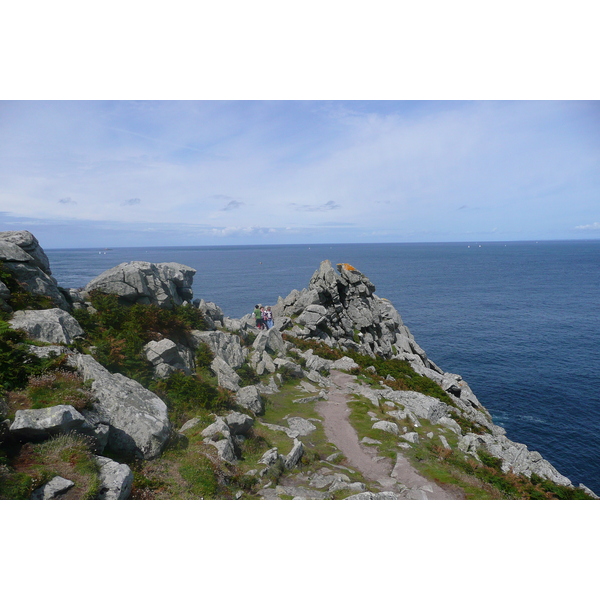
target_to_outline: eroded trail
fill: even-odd
[[[378,482],[382,491],[391,491],[407,499],[456,499],[453,495],[447,492],[434,483],[426,479],[415,470],[406,458],[399,454],[394,466],[389,459],[377,456],[377,449],[361,444],[356,432],[349,422],[350,408],[346,405],[350,399],[348,384],[353,381],[354,376],[332,369],[330,376],[329,401],[318,403],[317,409],[323,418],[323,427],[328,438],[345,456],[349,464],[362,473],[366,479]]]

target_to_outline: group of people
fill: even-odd
[[[273,327],[274,323],[273,318],[273,314],[270,306],[264,307],[258,304],[257,303],[253,312],[256,320],[256,327],[259,329],[269,329]]]

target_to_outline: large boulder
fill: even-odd
[[[21,288],[35,296],[42,296],[50,299],[54,305],[64,310],[69,310],[69,304],[52,276],[47,256],[39,244],[38,240],[29,231],[8,231],[0,233],[0,259],[3,263],[5,268],[14,276]],[[4,289],[2,299],[6,301],[6,291]]]
[[[83,336],[85,333],[75,318],[71,316],[68,312],[58,308],[38,310],[28,310],[16,311],[10,320],[10,326],[14,329],[24,330],[30,337],[36,340],[53,344],[70,344],[74,342],[76,338]]]
[[[15,418],[10,427],[11,434],[20,439],[29,440],[42,440],[55,435],[73,432],[95,437],[95,428],[89,423],[83,415],[70,405],[58,405],[50,408],[17,410],[15,414]]]
[[[95,399],[94,410],[98,418],[109,425],[107,450],[126,457],[150,459],[158,457],[169,439],[170,426],[165,403],[157,396],[135,381],[120,374],[112,374],[90,356],[82,354],[74,354],[69,357],[70,363],[77,368],[85,381],[92,381],[92,392]]]
[[[85,286],[84,292],[88,294],[93,291],[98,291],[119,296],[124,301],[128,303],[152,304],[165,308],[170,308],[181,305],[185,301],[191,301],[193,295],[192,284],[196,269],[177,263],[153,263],[141,261],[134,261],[121,264],[106,271],[98,276]]]

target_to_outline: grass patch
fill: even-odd
[[[57,475],[74,482],[75,486],[61,497],[65,499],[94,499],[100,490],[99,468],[93,459],[93,454],[89,448],[87,438],[72,433],[57,436],[41,444],[26,444],[21,447],[17,455],[8,464],[4,465],[4,475],[0,475],[0,498],[28,499],[33,491]]]
[[[52,371],[30,378],[27,386],[21,391],[11,391],[6,394],[6,401],[9,408],[9,417],[14,419],[15,410],[34,409],[41,409],[59,405],[70,405],[79,411],[91,408],[93,401],[91,390],[91,383],[84,383],[82,377],[71,371],[60,370]]]

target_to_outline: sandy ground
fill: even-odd
[[[317,403],[317,409],[322,416],[324,429],[328,438],[345,456],[349,464],[361,473],[366,479],[378,482],[382,491],[402,492],[400,496],[410,499],[457,499],[456,494],[444,489],[420,475],[399,452],[395,465],[388,459],[377,456],[377,449],[360,443],[356,432],[349,422],[348,418],[350,410],[346,403],[351,399],[347,385],[354,380],[354,376],[332,369],[330,376],[329,401]]]

